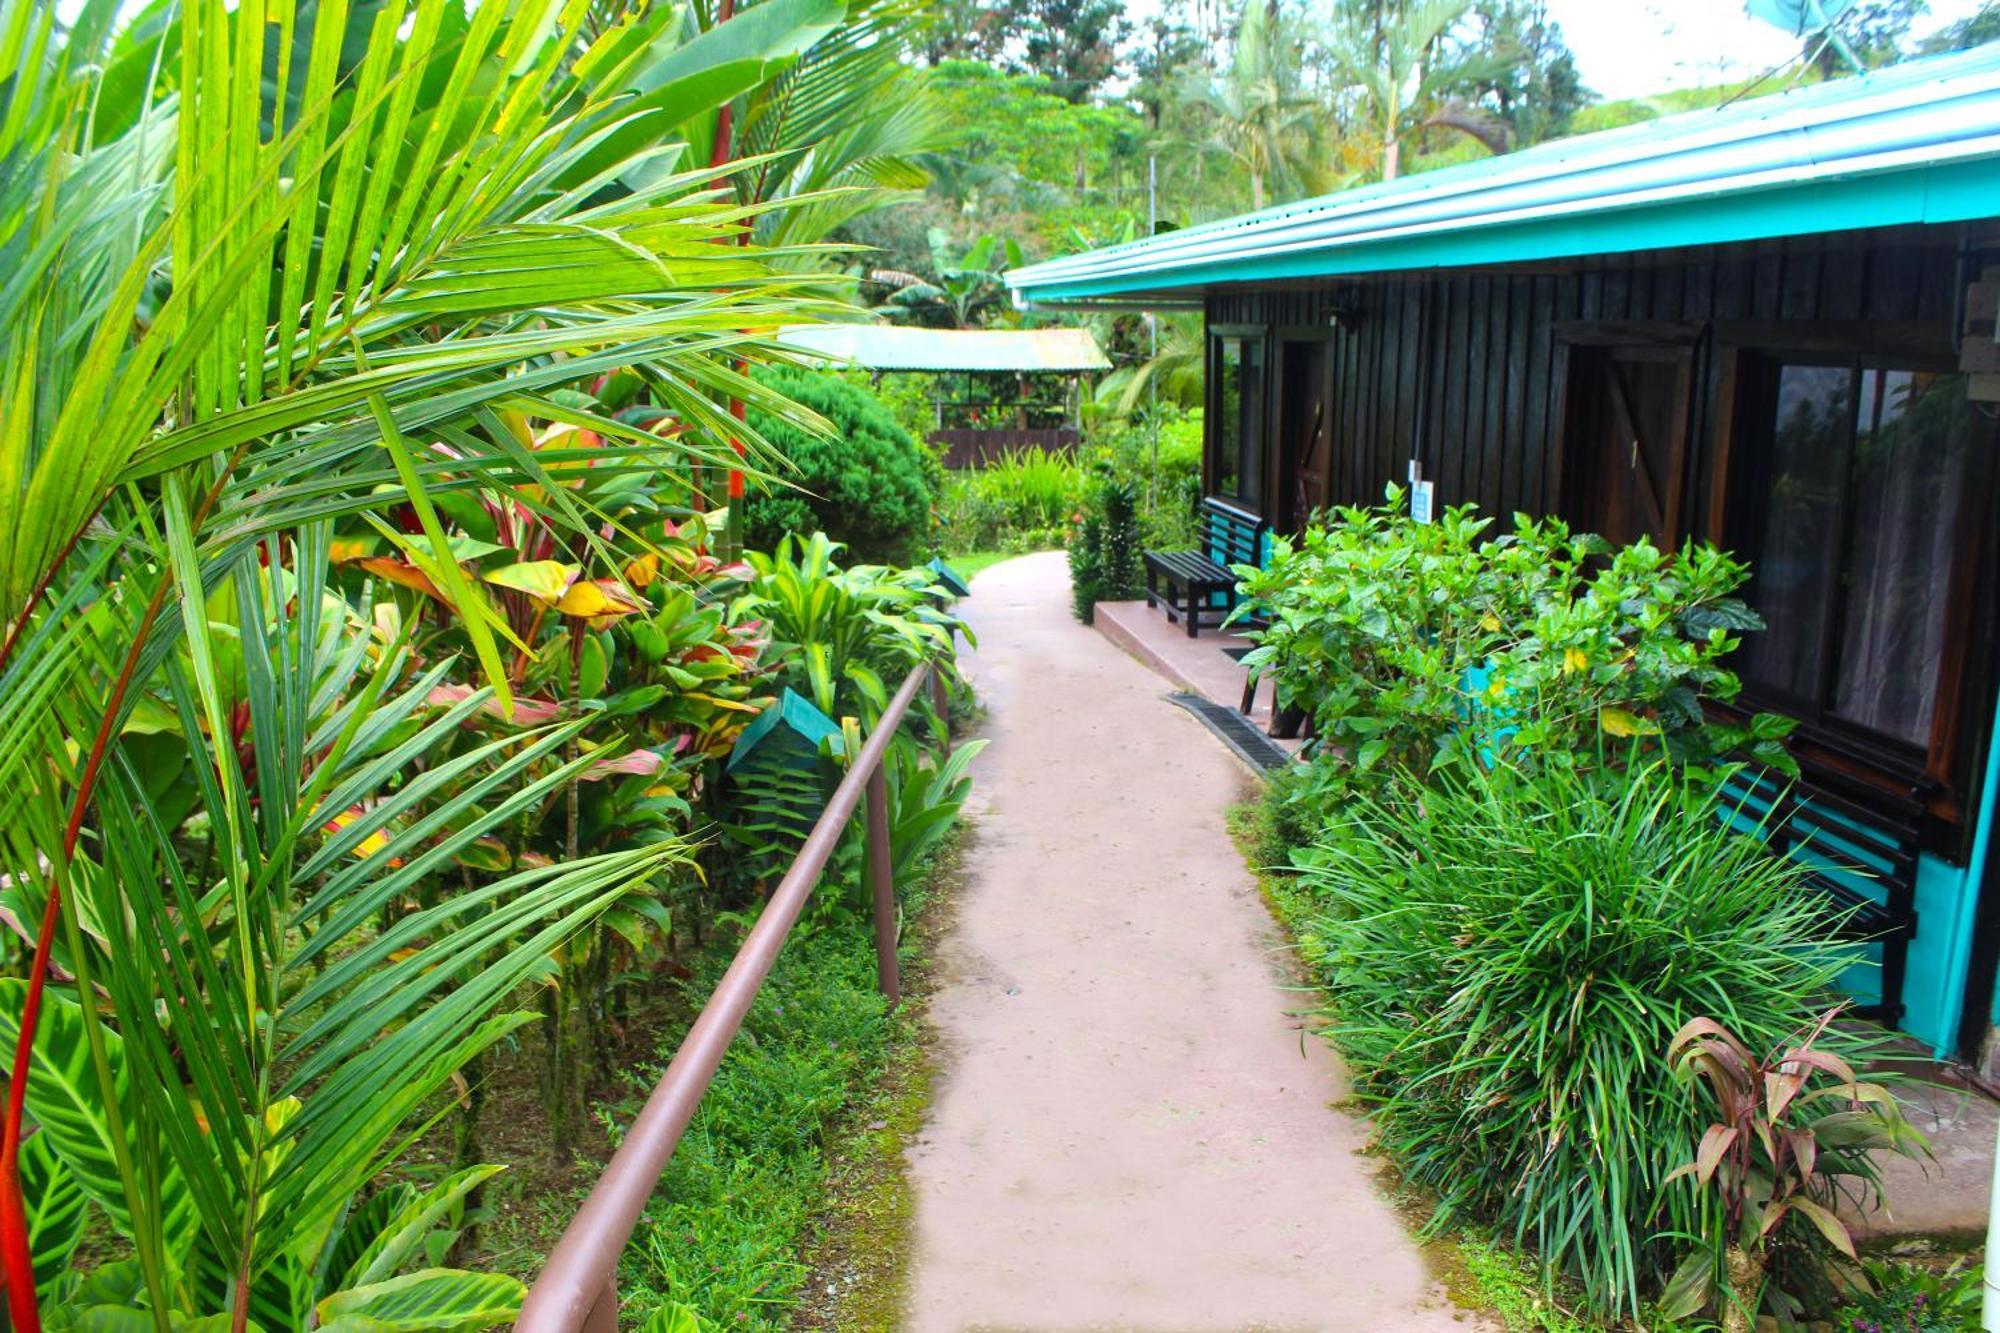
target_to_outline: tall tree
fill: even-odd
[[[1929,11],[1927,0],[1861,0],[1838,14],[1831,28],[1841,40],[1831,42],[1823,31],[1808,32],[1804,37],[1803,55],[1826,78],[1840,77],[1853,72],[1847,56],[1848,52],[1868,70],[1891,64],[1902,58],[1913,23]]]
[[[1118,0],[1006,0],[1004,7],[1018,36],[1019,46],[1012,69],[1046,75],[1054,92],[1074,104],[1089,100],[1116,70],[1118,48],[1127,33],[1123,6]]]
[[[1977,12],[1934,32],[1919,43],[1919,51],[1924,54],[1935,54],[1971,49],[2000,39],[2000,0],[1988,0]]]
[[[1459,81],[1439,88],[1446,101],[1488,113],[1505,127],[1508,147],[1522,147],[1568,134],[1571,117],[1592,99],[1558,26],[1548,18],[1545,0],[1477,0],[1472,9],[1448,35],[1448,61],[1463,73]]]
[[[1506,66],[1503,54],[1448,40],[1472,9],[1471,0],[1352,0],[1340,10],[1327,36],[1326,51],[1337,78],[1348,84],[1359,103],[1358,140],[1373,144],[1374,163],[1382,180],[1394,180],[1401,172],[1404,141],[1435,127],[1476,137],[1496,152],[1507,147],[1505,127],[1477,108],[1450,102],[1450,90],[1492,78]]]
[[[1130,60],[1133,81],[1129,97],[1140,106],[1150,129],[1161,130],[1167,107],[1178,97],[1186,72],[1200,64],[1208,49],[1188,23],[1163,11],[1145,22],[1133,36]]]
[[[1319,118],[1320,104],[1302,85],[1298,37],[1273,0],[1244,0],[1229,68],[1214,75],[1198,75],[1185,85],[1187,98],[1204,113],[1207,146],[1237,161],[1248,175],[1252,209],[1263,208],[1268,189],[1295,197],[1305,191],[1311,174],[1313,129]]]
[[[928,6],[928,18],[917,49],[925,63],[934,67],[951,60],[973,60],[1000,65],[1010,44],[1017,40],[1019,16],[1011,6],[991,4],[989,0],[936,0]]]

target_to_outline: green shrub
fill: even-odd
[[[909,671],[922,663],[937,664],[953,676],[957,638],[977,646],[973,632],[947,608],[951,597],[928,568],[903,569],[841,562],[841,545],[816,532],[807,538],[783,537],[770,554],[752,551],[746,556],[753,576],[732,610],[736,617],[762,619],[781,667],[777,678],[832,718],[858,717],[871,726]]]
[[[1494,758],[1535,767],[1598,762],[1608,751],[1621,759],[1634,747],[1693,762],[1745,746],[1757,760],[1785,769],[1786,719],[1762,715],[1743,730],[1710,724],[1702,701],[1733,699],[1740,683],[1721,663],[1738,644],[1735,632],[1763,627],[1757,615],[1732,595],[1748,571],[1725,553],[1692,542],[1680,552],[1662,552],[1643,540],[1619,551],[1556,520],[1517,516],[1513,533],[1486,540],[1489,521],[1463,505],[1424,525],[1408,518],[1397,487],[1383,507],[1338,509],[1329,524],[1311,526],[1295,541],[1278,536],[1263,570],[1243,569],[1245,598],[1270,622],[1246,662],[1273,674],[1280,702],[1307,710],[1335,768],[1368,786],[1391,774]]]
[[[1132,599],[1142,591],[1136,496],[1131,481],[1114,474],[1100,477],[1093,486],[1070,536],[1068,546],[1074,615],[1085,624],[1093,623],[1096,602]]]
[[[1418,799],[1351,797],[1317,844],[1298,854],[1302,887],[1322,905],[1302,940],[1332,997],[1333,1038],[1376,1111],[1378,1135],[1407,1176],[1438,1195],[1437,1221],[1478,1219],[1538,1253],[1548,1271],[1569,1274],[1600,1309],[1633,1315],[1676,1255],[1678,1237],[1714,1235],[1715,1204],[1685,1189],[1662,1189],[1668,1173],[1689,1159],[1708,1119],[1663,1058],[1671,1037],[1692,1016],[1713,1016],[1754,1044],[1773,1045],[1811,1018],[1854,953],[1829,941],[1824,901],[1801,884],[1806,871],[1728,827],[1716,787],[1657,762],[1618,780],[1555,766],[1529,777],[1511,769],[1442,771]],[[1856,1056],[1854,1039],[1829,1033],[1833,1053]]]
[[[937,505],[938,546],[952,553],[999,549],[1026,551],[1049,549],[1062,544],[1062,533],[1083,501],[1088,476],[1074,456],[1036,447],[1007,450],[985,467],[949,473]]]
[[[1113,471],[1131,482],[1139,504],[1140,541],[1147,550],[1192,549],[1200,542],[1197,508],[1202,492],[1203,417],[1199,410],[1187,412],[1163,403],[1154,420],[1111,424],[1092,435],[1100,457],[1108,461]]]
[[[933,491],[931,458],[872,393],[835,372],[815,372],[789,366],[756,371],[756,380],[818,413],[834,426],[832,436],[816,436],[753,409],[749,424],[800,469],[785,478],[799,489],[779,489],[747,499],[744,532],[748,546],[771,550],[784,535],[823,531],[847,545],[856,560],[906,564],[919,555],[929,524]]]
[[[1068,564],[1071,582],[1073,614],[1084,625],[1094,624],[1094,608],[1103,585],[1103,520],[1098,514],[1086,513],[1073,530],[1068,548]]]
[[[1836,1317],[1835,1333],[1958,1333],[1979,1328],[1983,1289],[1983,1267],[1978,1263],[1961,1260],[1940,1271],[1875,1259],[1862,1263],[1863,1289]]]

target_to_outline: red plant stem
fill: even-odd
[[[725,539],[729,558],[736,558],[736,537],[741,531],[742,518],[741,511],[746,488],[744,471],[733,467],[726,476],[726,495],[729,506],[729,531]],[[733,101],[719,108],[710,167],[720,167],[733,159]],[[728,406],[732,417],[740,422],[746,420],[745,404],[739,397],[731,397]],[[716,25],[728,21],[734,14],[734,0],[720,0]],[[747,449],[740,438],[731,438],[729,442],[738,459],[747,457]],[[748,223],[736,235],[735,242],[739,247],[748,244]],[[739,371],[747,364],[740,358],[736,364]],[[761,179],[757,190],[761,193]]]
[[[16,1052],[10,1072],[6,1116],[0,1131],[0,1277],[4,1277],[11,1326],[16,1333],[41,1333],[18,1156],[21,1142],[31,1058],[65,882],[124,697],[128,693],[142,652],[172,584],[172,577],[163,571],[113,686],[83,769],[64,834],[61,857],[52,865],[48,892],[29,973]],[[198,528],[219,499],[225,483],[249,446],[240,446],[199,504],[191,526]]]
[[[34,587],[0,647],[0,670],[4,670],[34,611],[48,591],[57,573],[67,561],[97,513],[94,507],[65,543],[46,572]]]
[[[733,155],[732,137],[733,129],[733,100],[725,103],[718,109],[715,138],[712,149],[710,167],[718,167],[730,161]],[[726,22],[734,16],[735,0],[720,0],[714,27]]]

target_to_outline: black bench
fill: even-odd
[[[1202,626],[1218,627],[1236,604],[1237,577],[1228,567],[1233,564],[1261,565],[1263,553],[1264,519],[1217,499],[1206,498],[1199,503],[1204,537],[1203,549],[1191,551],[1147,551],[1142,554],[1146,573],[1146,599],[1150,608],[1164,605],[1170,621],[1182,621],[1190,638],[1197,636]]]
[[[1909,945],[1917,930],[1915,894],[1925,803],[1918,785],[1888,793],[1831,771],[1816,771],[1789,785],[1781,775],[1746,769],[1734,783],[1742,788],[1744,817],[1765,819],[1764,834],[1774,849],[1812,868],[1807,886],[1826,898],[1831,909],[1845,916],[1840,938],[1881,946],[1880,1001],[1853,1009],[1858,1016],[1893,1025],[1903,1016]]]

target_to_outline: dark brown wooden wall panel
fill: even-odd
[[[1210,296],[1206,315],[1213,324],[1266,324],[1273,329],[1338,326],[1332,346],[1334,449],[1327,492],[1335,503],[1373,503],[1389,481],[1402,482],[1411,456],[1419,457],[1446,505],[1473,501],[1505,523],[1514,511],[1545,512],[1556,507],[1568,329],[1580,322],[1620,321],[1707,326],[1716,321],[1927,321],[1948,329],[1958,273],[1960,229],[1938,226],[1755,242],[1732,246],[1597,257],[1508,271],[1416,273],[1224,292]],[[1705,331],[1696,339],[1685,527],[1697,532],[1707,511],[1721,411],[1721,361]]]

